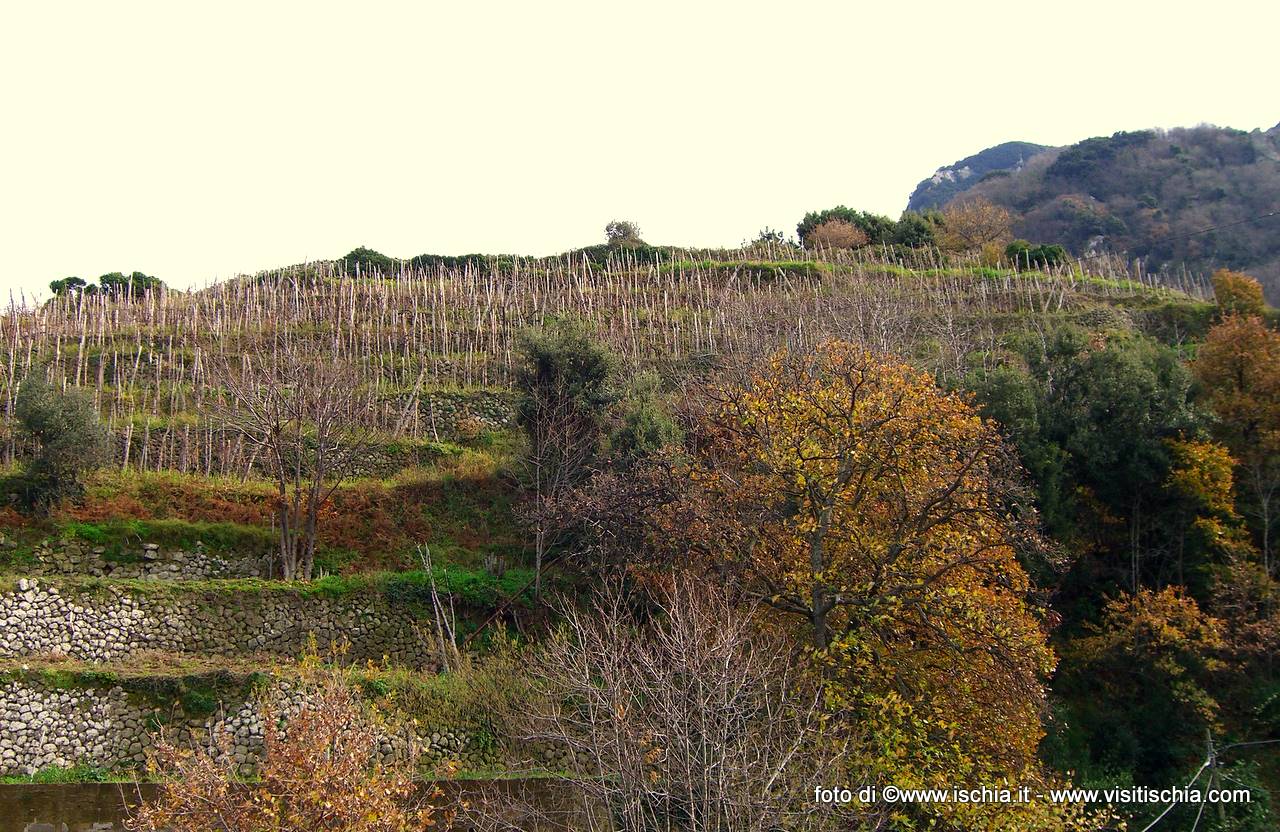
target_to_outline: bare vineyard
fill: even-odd
[[[17,384],[36,366],[58,381],[88,389],[121,446],[123,465],[194,470],[211,467],[216,444],[231,441],[209,415],[223,410],[222,391],[208,382],[210,359],[228,356],[250,362],[287,342],[307,341],[318,360],[348,363],[360,369],[364,422],[392,437],[430,435],[429,393],[443,389],[500,388],[510,385],[516,336],[552,315],[580,318],[629,363],[670,371],[738,350],[761,351],[839,334],[888,351],[928,342],[941,371],[976,346],[995,342],[1001,317],[1081,308],[1101,300],[1175,292],[1142,275],[1097,262],[1091,271],[1016,274],[934,262],[895,263],[865,255],[817,256],[786,251],[787,262],[772,261],[780,253],[764,251],[751,258],[701,260],[693,253],[661,263],[639,263],[621,256],[602,268],[578,258],[521,261],[498,268],[469,268],[370,275],[347,274],[328,262],[223,282],[201,290],[152,292],[140,298],[58,297],[39,305],[12,298],[0,321],[0,400],[6,425],[10,424]],[[2,428],[7,462],[18,450],[12,429]],[[1203,296],[1203,289],[1189,282],[1179,290]]]

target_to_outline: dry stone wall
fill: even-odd
[[[244,773],[251,773],[262,752],[262,725],[258,702],[251,689],[221,701],[213,714],[190,716],[171,705],[160,704],[109,681],[80,687],[54,686],[34,676],[11,675],[0,683],[0,776],[29,776],[44,768],[83,765],[109,770],[140,770],[163,725],[170,740],[184,746],[197,744],[229,754]],[[384,735],[378,751],[385,761],[405,754],[411,743],[429,760],[454,760],[464,768],[478,769],[493,764],[497,750],[463,727],[446,725],[407,723],[398,730]],[[287,714],[301,707],[306,695],[287,681],[276,680],[266,694],[274,698],[278,712]],[[542,756],[545,766],[561,765],[558,755],[547,751]]]
[[[269,584],[257,589],[233,586],[234,591],[213,585],[165,584],[160,582],[92,583],[21,578],[12,590],[0,595],[0,659],[49,654],[96,662],[122,660],[143,649],[191,654],[233,656],[265,652],[293,659],[305,651],[312,636],[322,648],[335,643],[349,643],[348,660],[381,662],[386,657],[399,666],[434,669],[434,653],[418,632],[411,617],[375,592],[357,592],[331,597]]]
[[[187,550],[163,548],[155,543],[141,543],[119,550],[75,540],[48,540],[35,548],[32,574],[48,576],[87,576],[155,580],[191,580],[264,577],[268,575],[269,561],[268,557],[249,554],[209,552],[199,543]]]

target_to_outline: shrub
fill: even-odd
[[[404,832],[429,828],[442,813],[430,802],[441,795],[437,788],[423,799],[414,780],[418,750],[411,747],[408,758],[398,763],[383,763],[378,752],[388,728],[377,713],[368,709],[340,669],[326,669],[311,659],[304,662],[301,682],[306,693],[300,708],[291,714],[266,694],[259,700],[265,751],[254,782],[242,783],[227,741],[222,749],[179,748],[162,735],[149,756],[148,768],[167,778],[156,797],[144,803],[130,821],[129,828],[143,832],[171,829],[269,829],[281,832],[326,829],[354,832]]]
[[[683,438],[683,433],[663,401],[660,378],[653,371],[636,374],[622,403],[621,422],[609,436],[610,454],[614,463],[627,468],[634,462],[649,457],[663,447],[678,444]]]
[[[1052,244],[1044,244],[1034,245],[1025,240],[1016,240],[1007,246],[1005,253],[1007,259],[1020,271],[1024,270],[1048,268],[1059,265],[1065,262],[1067,258],[1066,250],[1060,245]]]
[[[856,249],[867,245],[869,241],[868,235],[861,229],[846,220],[832,219],[819,224],[806,236],[806,243],[812,247],[840,249]]]
[[[58,390],[45,379],[43,367],[35,367],[20,386],[16,398],[15,411],[22,434],[36,444],[38,449],[19,476],[11,481],[21,504],[28,510],[46,512],[63,499],[82,493],[81,474],[105,463],[108,452],[108,435],[86,393],[76,389]]]
[[[342,258],[341,262],[348,271],[353,273],[358,270],[364,277],[375,273],[394,274],[399,269],[399,261],[370,248],[361,246],[354,249]]]

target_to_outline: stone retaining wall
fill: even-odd
[[[39,545],[34,552],[35,562],[31,574],[47,576],[83,575],[102,577],[161,580],[187,580],[266,577],[269,560],[264,556],[212,553],[199,544],[189,550],[165,549],[154,543],[140,543],[118,551],[80,541],[50,540]]]
[[[86,765],[109,770],[140,770],[162,724],[169,740],[180,745],[200,744],[215,750],[225,748],[245,773],[251,772],[262,751],[262,728],[258,705],[250,692],[221,703],[213,715],[191,717],[178,708],[160,706],[118,685],[55,688],[35,678],[13,678],[0,682],[0,776],[27,775],[52,766]],[[383,738],[379,751],[385,761],[404,754],[411,741],[429,761],[454,760],[464,768],[478,769],[493,765],[500,751],[490,746],[478,747],[473,734],[457,726],[409,724]],[[270,693],[282,713],[296,712],[306,696],[285,682],[276,682]],[[548,751],[538,757],[549,769],[563,764],[559,755]]]
[[[433,650],[417,632],[412,618],[372,591],[329,597],[281,587],[246,588],[186,587],[179,583],[129,586],[110,584],[87,587],[47,580],[20,579],[13,591],[0,595],[0,657],[55,655],[96,662],[124,659],[138,650],[159,650],[191,654],[231,656],[265,652],[293,659],[305,652],[312,635],[322,649],[335,642],[350,643],[347,660],[381,662],[385,656],[398,665],[432,669],[436,663]]]

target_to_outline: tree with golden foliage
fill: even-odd
[[[1218,728],[1220,705],[1210,692],[1212,675],[1222,669],[1221,654],[1225,647],[1222,622],[1204,612],[1179,586],[1156,591],[1148,589],[1114,598],[1105,606],[1100,623],[1089,625],[1089,634],[1070,643],[1062,687],[1088,690],[1088,700],[1107,702],[1106,708],[1089,707],[1075,718],[1099,745],[1117,747],[1094,752],[1104,759],[1111,758],[1148,782],[1167,782],[1182,775],[1187,761],[1201,758],[1206,730]]]
[[[1212,283],[1217,303],[1222,313],[1226,315],[1234,314],[1251,316],[1262,314],[1266,307],[1262,287],[1257,280],[1246,274],[1225,269],[1220,269],[1212,275]]]
[[[849,222],[838,219],[831,219],[820,224],[811,230],[805,238],[806,245],[817,248],[842,249],[855,249],[860,248],[868,244],[869,238],[866,232]]]
[[[1044,697],[1042,680],[1056,665],[1040,620],[1026,599],[1031,588],[1015,549],[1034,538],[1015,515],[1016,467],[996,430],[960,395],[941,392],[927,374],[852,344],[836,340],[804,354],[781,352],[737,377],[725,376],[707,390],[694,428],[686,494],[657,510],[658,539],[701,558],[710,568],[808,631],[813,659],[825,681],[832,731],[854,747],[848,783],[920,787],[1043,782],[1036,755]],[[1034,828],[1056,828],[1073,812],[1065,807],[933,804],[904,808],[866,807],[869,822],[911,829],[945,819],[961,829],[1017,817]]]
[[[1218,418],[1216,433],[1239,461],[1239,477],[1246,499],[1242,508],[1255,521],[1264,567],[1270,575],[1276,572],[1273,530],[1280,507],[1280,334],[1266,327],[1259,317],[1229,314],[1208,333],[1193,365],[1194,374],[1205,392],[1208,404]]]
[[[943,222],[940,238],[941,245],[944,249],[961,252],[980,250],[992,244],[1003,246],[1013,239],[1012,216],[1008,210],[980,197],[954,201],[946,206],[942,212]]]
[[[127,825],[133,832],[313,832],[318,829],[339,832],[420,832],[450,817],[430,803],[440,795],[438,789],[424,794],[415,780],[417,751],[410,747],[408,757],[389,764],[382,761],[378,752],[385,730],[378,717],[365,706],[339,669],[323,667],[312,657],[303,661],[301,687],[305,693],[301,707],[294,712],[266,693],[259,700],[258,711],[263,733],[263,753],[254,781],[244,781],[228,748],[183,748],[162,737],[149,754],[148,771],[164,779],[158,796],[140,806]]]

